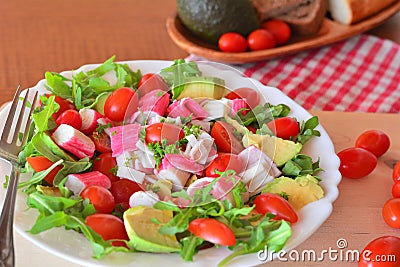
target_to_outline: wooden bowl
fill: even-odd
[[[299,36],[293,35],[290,41],[285,45],[266,50],[242,52],[243,53],[227,53],[218,50],[217,46],[205,42],[196,37],[186,29],[177,16],[168,18],[166,24],[168,33],[171,39],[181,48],[187,52],[209,60],[226,63],[232,63],[236,64],[260,61],[310,49],[330,44],[350,37],[369,30],[384,22],[400,10],[400,1],[396,2],[382,11],[358,23],[349,26],[340,24],[328,18],[324,19],[322,26],[318,34],[311,36]]]

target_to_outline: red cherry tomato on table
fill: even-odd
[[[268,123],[267,122],[267,127],[278,137],[287,140],[294,139],[299,133],[300,129],[298,123],[294,118],[288,117],[281,117],[283,118],[278,118]]]
[[[55,164],[53,162],[48,159],[44,156],[35,156],[33,157],[27,157],[27,161],[29,165],[33,168],[35,172],[39,172],[48,169],[51,165]],[[48,183],[52,185],[54,179],[58,172],[62,169],[62,165],[58,165],[47,175],[45,176],[44,180]]]
[[[80,115],[78,111],[70,109],[65,111],[58,116],[56,120],[57,125],[63,124],[67,124],[78,130],[80,130],[82,126],[82,120]]]
[[[143,75],[140,80],[138,84],[138,89],[140,96],[143,96],[149,92],[158,89],[165,91],[166,91],[170,90],[168,84],[164,81],[160,75],[153,73],[148,73],[144,75]]]
[[[98,171],[104,174],[109,177],[110,181],[113,182],[119,180],[119,179],[120,178],[115,175],[115,171],[117,164],[116,159],[113,157],[111,152],[108,152],[97,155],[95,158],[94,157],[92,170],[94,171]]]
[[[393,236],[382,236],[371,241],[363,250],[360,254],[358,265],[358,267],[398,267],[400,262],[400,238]]]
[[[240,34],[233,32],[228,32],[222,35],[221,35],[218,41],[218,46],[221,51],[234,53],[245,52],[247,49],[247,42],[245,38]]]
[[[105,240],[117,239],[124,240],[130,240],[126,232],[124,224],[122,220],[114,215],[108,214],[96,213],[98,214],[93,214],[86,217],[85,221],[86,225],[90,227]],[[121,241],[113,241],[112,244],[114,246],[126,246],[125,242]]]
[[[277,44],[274,36],[268,31],[264,29],[257,29],[250,33],[248,37],[247,36],[248,47],[253,51],[268,49],[275,47]]]
[[[145,139],[146,143],[158,143],[165,139],[167,140],[167,144],[172,144],[181,139],[184,138],[185,134],[183,130],[183,129],[176,125],[168,123],[155,123],[146,127],[146,135]]]
[[[393,228],[400,228],[400,198],[395,198],[388,200],[384,205],[384,206],[382,210],[382,215],[384,220],[387,224]]]
[[[219,152],[223,152],[237,154],[241,152],[244,148],[242,144],[234,134],[234,127],[229,124],[225,122],[221,121],[216,121],[211,131],[211,135],[213,138]]]
[[[394,183],[392,187],[392,196],[395,198],[400,198],[400,181],[398,181]]]
[[[96,210],[97,211],[101,213],[110,213],[114,210],[115,204],[114,198],[110,191],[107,189],[103,187],[95,185],[94,185],[84,188],[80,195],[84,199],[88,199],[91,204],[93,204],[93,205]]]
[[[392,172],[392,177],[395,182],[398,181],[400,181],[400,159],[395,165]]]
[[[104,132],[98,133],[100,132],[95,131],[90,137],[93,142],[94,142],[95,146],[95,148],[98,152],[103,153],[108,152],[112,152],[111,147],[111,141],[109,135],[108,135]]]
[[[280,196],[276,194],[270,193],[265,193],[256,197],[254,201],[255,209],[258,213],[265,215],[267,213],[271,213],[275,215],[274,219],[279,220],[283,219],[284,220],[291,223],[295,223],[299,220],[296,212],[287,200]]]
[[[369,151],[375,155],[377,157],[379,157],[383,155],[389,148],[390,144],[390,140],[388,136],[383,132],[378,130],[368,130],[361,134],[357,139],[355,143],[355,147],[357,147],[365,149]]]
[[[110,190],[114,198],[116,204],[120,204],[124,207],[129,207],[129,199],[132,194],[138,191],[143,191],[139,184],[131,180],[125,179],[120,179],[120,180],[113,182],[111,186]]]
[[[375,155],[368,151],[364,149],[360,148],[349,148],[339,152],[337,155],[340,160],[340,165],[339,170],[344,177],[357,179],[366,176],[372,172],[375,168],[377,164],[377,159]]]
[[[246,101],[248,105],[251,109],[254,109],[260,102],[260,97],[257,91],[251,88],[242,87],[244,88],[239,88],[231,92],[224,96],[225,98],[233,100],[234,99],[246,99]]]
[[[291,30],[289,25],[285,22],[281,20],[275,19],[274,19],[263,22],[261,26],[262,28],[267,30],[272,33],[276,40],[278,45],[284,44],[285,43],[290,39],[291,35]]]
[[[138,103],[138,96],[134,90],[126,87],[123,87],[116,90],[109,95],[106,100],[104,107],[105,116],[114,121],[122,121],[126,118],[129,118],[133,113],[137,111]]]
[[[76,109],[75,105],[71,102],[61,97],[57,96],[56,95],[54,101],[60,106],[59,110],[57,112],[53,114],[53,118],[56,119],[57,119],[59,115],[61,115],[64,111],[72,109],[72,110],[76,110]],[[51,94],[46,94],[46,97],[50,98]]]
[[[211,218],[199,218],[191,221],[189,224],[188,230],[194,235],[199,237],[214,244],[225,246],[232,246],[236,244],[236,239],[234,234],[232,230],[225,224],[215,219]]]
[[[233,154],[221,154],[212,161],[206,169],[206,173],[205,173],[207,177],[219,177],[219,176],[216,172],[216,171],[223,172],[227,170],[233,170],[237,173],[240,173],[242,169],[242,165],[243,165],[242,161],[237,155]]]

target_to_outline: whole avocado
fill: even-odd
[[[255,9],[252,5],[249,0],[177,0],[177,5],[178,15],[183,25],[196,36],[205,41],[216,44],[221,35],[227,32],[236,32],[246,36],[252,31],[260,27],[260,23]]]

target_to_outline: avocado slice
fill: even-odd
[[[295,210],[299,210],[304,206],[309,203],[320,199],[324,196],[324,192],[322,188],[318,183],[317,179],[311,175],[304,176],[300,176],[294,179],[286,177],[281,177],[277,178],[263,189],[263,193],[267,192],[272,193],[281,194],[283,193],[288,196],[288,201],[292,206]]]
[[[177,8],[178,16],[185,27],[196,36],[207,42],[217,44],[219,37],[226,32],[236,32],[246,36],[252,31],[260,27],[260,22],[257,13],[255,9],[249,0],[177,0]]]
[[[175,236],[166,235],[159,232],[160,227],[169,221],[173,216],[171,211],[161,210],[146,206],[137,206],[124,211],[123,218],[126,230],[129,237],[128,246],[139,251],[158,253],[167,253],[180,251],[180,245]],[[153,223],[153,219],[154,219],[161,223]]]
[[[281,138],[275,136],[255,134],[249,132],[243,136],[242,141],[244,146],[247,147],[251,145],[255,145],[260,149],[275,162],[277,166],[281,166],[291,159],[300,152],[302,148],[302,144],[294,142],[290,140],[285,140]]]
[[[182,92],[177,97],[178,100],[186,97],[190,97],[194,99],[199,98],[204,98],[221,99],[226,93],[226,89],[224,85],[224,80],[214,77],[191,77],[193,78],[188,78],[184,85]],[[175,97],[175,91],[174,94]]]

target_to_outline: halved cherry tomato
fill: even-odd
[[[394,183],[392,187],[392,196],[395,198],[400,198],[400,181],[398,181]]]
[[[137,111],[138,103],[138,96],[134,90],[126,87],[123,87],[116,90],[109,95],[106,100],[104,107],[105,116],[114,121],[122,121],[126,118],[129,118],[133,113]]]
[[[223,121],[216,121],[211,131],[211,135],[213,138],[219,152],[224,152],[228,153],[237,154],[241,152],[244,148],[242,144],[234,134],[233,135],[234,130],[233,126]]]
[[[145,139],[146,143],[158,143],[165,139],[167,140],[167,144],[172,144],[183,138],[184,138],[185,134],[182,128],[174,124],[166,123],[155,123],[146,127],[146,135]]]
[[[274,120],[267,123],[267,127],[278,137],[287,140],[293,139],[298,135],[300,130],[298,122],[293,118],[289,117],[281,117],[283,118],[278,118]]]
[[[246,101],[248,105],[251,109],[254,109],[260,102],[260,96],[257,91],[251,88],[243,87],[244,88],[239,88],[225,95],[225,98],[233,100],[234,99],[246,99]]]
[[[218,46],[221,51],[226,52],[236,53],[241,52],[245,52],[247,49],[247,42],[245,37],[238,33],[232,32],[228,32],[221,35],[218,41]]]
[[[56,120],[57,125],[63,124],[67,124],[78,130],[80,130],[82,126],[82,119],[78,111],[76,110],[70,109],[65,111],[58,116]]]
[[[372,172],[375,168],[377,164],[377,159],[375,155],[368,151],[364,149],[360,148],[349,148],[339,152],[337,155],[340,160],[340,165],[339,170],[344,177],[357,179],[366,176]]]
[[[123,221],[119,218],[113,215],[109,214],[96,213],[91,215],[87,216],[84,222],[90,227],[105,240],[117,239],[124,240],[130,240],[126,232],[125,227]],[[126,246],[125,242],[121,241],[113,241],[112,244],[114,246]]]
[[[382,210],[382,215],[385,222],[390,226],[394,228],[400,228],[400,198],[392,198],[394,199],[389,199],[384,205],[383,209]]]
[[[114,198],[110,191],[107,189],[103,187],[95,185],[91,185],[93,186],[89,186],[82,190],[80,196],[85,199],[88,199],[91,204],[93,204],[93,205],[96,210],[97,211],[101,213],[110,213],[114,210],[115,204]]]
[[[55,164],[53,162],[48,159],[44,156],[35,156],[33,157],[27,157],[27,161],[32,168],[33,168],[35,172],[39,172],[48,169],[51,165]],[[62,169],[62,165],[58,165],[47,175],[45,176],[44,180],[48,183],[52,185],[54,179],[58,172]]]
[[[398,267],[400,260],[400,238],[393,236],[382,236],[371,241],[363,250],[360,254],[358,263],[358,267]]]
[[[247,38],[248,46],[250,50],[254,51],[268,49],[275,47],[277,45],[276,40],[273,34],[267,30],[265,29],[257,29],[252,32],[251,32]]]
[[[377,157],[379,157],[383,155],[389,148],[390,144],[390,140],[388,136],[384,132],[377,130],[370,130],[363,132],[357,139],[355,143],[355,147],[357,147],[365,149],[369,151],[375,155]]]
[[[291,223],[295,223],[299,220],[296,212],[287,200],[280,196],[276,194],[270,193],[263,193],[256,197],[254,201],[255,209],[258,213],[265,215],[267,213],[271,213],[275,215],[274,219],[279,220],[283,219],[284,220]]]
[[[109,177],[110,181],[113,182],[119,180],[120,178],[115,175],[115,169],[117,165],[116,159],[113,157],[111,152],[108,152],[100,154],[94,158],[93,163],[92,170],[95,171],[99,171]]]
[[[101,153],[109,152],[113,151],[111,149],[111,141],[109,135],[108,135],[104,132],[98,133],[100,132],[95,131],[90,137],[93,142],[94,142],[96,150]]]
[[[199,218],[192,220],[189,224],[188,230],[194,235],[199,237],[214,244],[226,246],[232,246],[236,244],[236,239],[234,234],[232,230],[225,224],[215,219],[211,218]]]
[[[126,208],[129,207],[129,199],[132,194],[138,191],[143,191],[143,190],[139,184],[131,180],[125,179],[120,179],[120,180],[113,182],[112,183],[110,190],[112,194],[114,197],[115,203],[122,206]]]
[[[276,40],[278,45],[284,44],[285,43],[290,39],[291,35],[291,30],[289,25],[285,22],[281,20],[277,19],[273,19],[263,22],[261,25],[262,28],[267,30],[272,33]]]
[[[227,170],[233,170],[237,173],[240,173],[242,169],[243,165],[242,161],[237,155],[228,153],[226,154],[222,154],[215,158],[208,166],[205,171],[206,176],[209,177],[219,177],[219,174],[216,173],[216,171],[223,172]]]
[[[160,75],[153,73],[148,73],[144,75],[143,75],[140,80],[138,84],[138,91],[140,95],[141,96],[142,96],[153,90],[159,89],[160,90],[166,91],[170,90],[168,84],[164,81]]]
[[[400,181],[400,159],[395,165],[392,172],[392,177],[395,182],[398,181]]]
[[[70,109],[75,110],[77,110],[76,109],[75,105],[71,102],[61,97],[57,96],[55,96],[55,101],[60,107],[58,111],[53,114],[53,118],[56,119],[57,119],[59,115],[60,115],[65,111]],[[46,94],[46,97],[50,98],[51,94]]]

